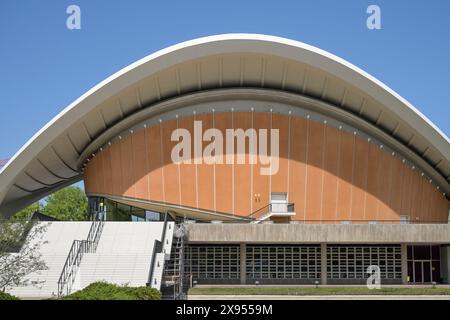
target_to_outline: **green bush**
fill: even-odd
[[[64,297],[65,300],[160,300],[160,292],[155,289],[147,287],[136,287],[120,286],[113,284],[105,282],[96,282],[91,284],[82,290],[75,292],[74,293]]]
[[[20,299],[16,297],[7,293],[0,291],[0,300],[18,300]]]

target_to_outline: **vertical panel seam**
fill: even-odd
[[[253,161],[251,161],[250,166],[251,166],[250,175],[251,173],[250,192],[250,213],[254,212],[253,211],[253,174],[254,166]],[[254,112],[252,107],[251,118],[251,127],[253,131],[254,129]],[[250,154],[249,161],[250,163],[250,159],[253,159],[253,155],[254,157],[255,155]],[[249,154],[252,150],[249,149]],[[256,141],[252,142],[255,143]]]
[[[341,159],[341,148],[342,134],[342,130],[339,130],[338,148],[337,163],[337,178],[338,176],[336,187],[336,198],[335,217],[335,223],[338,219],[339,203],[339,196],[340,188],[339,188],[342,177],[341,176],[341,169],[340,165]]]
[[[160,122],[160,154],[161,168],[161,172],[162,188],[163,202],[166,202],[165,195],[165,186],[164,167],[164,158],[163,149],[164,151],[163,144],[163,135],[162,122]]]
[[[272,174],[270,174],[269,177],[269,203],[271,202],[272,186]],[[270,113],[270,134],[272,134],[273,120],[273,113],[271,108]],[[272,161],[272,146],[270,141],[270,157]],[[268,138],[268,140],[272,140],[270,139]]]
[[[393,174],[392,176],[393,170],[393,166],[394,162],[392,157],[391,156],[389,163],[389,186],[388,184],[389,199],[388,204],[389,202],[389,206],[392,206],[392,200],[391,202],[392,194],[392,180]]]
[[[290,183],[290,158],[291,140],[291,118],[292,118],[291,114],[289,114],[288,119],[288,156],[287,175],[287,201],[289,202]]]
[[[146,126],[144,128],[144,139],[145,143],[146,161],[146,166],[147,184],[147,195],[148,199],[152,199],[150,197],[150,171],[149,167],[148,150],[148,130]]]
[[[180,163],[179,161],[177,165],[178,177],[178,187],[179,205],[180,207],[182,203],[181,186],[181,178]],[[178,115],[176,119],[177,133],[177,141],[179,141],[179,122]]]
[[[369,144],[368,142],[368,149],[365,163],[366,167],[365,169],[364,184],[364,200],[363,219],[365,222],[366,218],[366,210],[367,202],[368,184],[369,164],[370,142]]]
[[[309,116],[306,121],[307,126],[306,127],[306,142],[305,161],[305,172],[304,191],[304,221],[306,221],[307,211],[306,213],[307,207],[307,190],[308,170],[308,161],[309,137],[309,121],[310,123]]]
[[[195,169],[195,186],[196,200],[196,204],[197,210],[199,207],[198,188],[198,166],[197,161],[194,161]],[[195,126],[196,116],[196,112],[194,112],[193,121],[193,133],[195,133]],[[195,155],[194,156],[195,158]]]
[[[234,216],[235,214],[235,190],[234,173],[234,157],[233,155],[232,170],[232,212]],[[232,124],[232,128],[234,131],[234,111],[232,108],[231,112]],[[233,145],[233,149],[232,151],[234,155],[234,143]]]
[[[213,198],[214,196],[213,201],[214,209],[215,213],[217,211],[216,198],[217,197],[216,192],[216,162],[217,158],[216,141],[216,137],[214,137],[214,154],[213,173]],[[212,115],[213,119],[212,124],[213,129],[217,129],[215,127],[215,113],[213,110]]]
[[[321,181],[321,185],[320,204],[320,223],[322,223],[323,215],[323,197],[324,185],[325,165],[325,154],[327,139],[326,129],[327,127],[325,123],[323,126],[323,134],[322,153],[322,160]]]
[[[356,150],[356,134],[353,135],[352,148],[352,168],[351,179],[350,198],[350,221],[352,221],[353,215],[352,216],[353,204],[353,194],[355,186],[354,179],[355,168],[356,162],[355,164]]]
[[[130,163],[130,167],[129,169],[133,176],[133,183],[132,187],[133,197],[137,198],[136,197],[136,183],[137,179],[136,174],[136,166],[132,165],[136,163],[135,160],[135,155],[133,143],[133,138],[134,134],[131,134],[130,136],[131,152],[131,156],[132,162]]]

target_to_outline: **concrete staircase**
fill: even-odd
[[[85,253],[80,264],[71,292],[81,289],[96,281],[105,281],[122,285],[126,284],[130,286],[145,286],[149,279],[149,272],[154,248],[155,240],[160,240],[163,233],[164,222],[105,222],[101,236],[95,253]],[[57,296],[58,286],[58,281],[69,251],[73,241],[86,239],[92,222],[50,222],[42,240],[48,242],[40,248],[43,259],[49,268],[29,276],[30,280],[38,285],[12,288],[9,292],[19,297],[29,299],[39,299]],[[174,222],[167,222],[164,242],[162,242],[163,252],[155,255],[155,266],[152,279],[152,287],[160,289],[161,279],[165,261],[171,250],[174,226]]]
[[[48,268],[32,274],[28,276],[31,285],[20,287],[15,287],[9,290],[10,293],[19,297],[29,299],[39,299],[43,298],[56,297],[58,290],[58,281],[72,243],[76,239],[86,239],[92,222],[40,222],[46,224],[46,231],[43,235],[42,240],[44,243],[39,250]]]
[[[116,284],[134,286],[145,286],[148,280],[155,239],[160,239],[163,232],[164,222],[140,222],[136,223],[122,222],[105,223],[101,238],[96,253],[86,253],[83,258],[74,286],[73,291],[79,290],[96,281],[105,281]],[[152,286],[159,289],[162,273],[159,269],[164,268],[164,262],[165,254],[157,254],[156,264]],[[173,223],[168,221],[166,234],[165,238],[170,245],[173,237]],[[167,249],[170,254],[170,247]]]

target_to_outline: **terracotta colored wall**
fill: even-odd
[[[288,192],[289,202],[295,202],[296,220],[332,222],[342,220],[399,220],[399,215],[409,215],[414,221],[446,221],[450,205],[436,187],[396,157],[356,135],[310,120],[273,113],[245,112],[229,113],[212,113],[171,120],[138,131],[120,140],[98,154],[89,162],[85,172],[85,185],[87,193],[121,196],[164,202],[226,213],[246,216],[268,204],[271,192]],[[248,145],[246,151],[246,164],[189,164],[175,164],[171,162],[171,149],[177,143],[170,140],[171,132],[177,128],[186,128],[193,136],[194,120],[203,121],[203,132],[212,126],[222,131],[225,145],[225,129],[232,128],[279,129],[280,139],[279,171],[273,176],[260,175],[261,163],[249,164]],[[210,143],[203,141],[203,148]]]

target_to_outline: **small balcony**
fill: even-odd
[[[295,215],[294,204],[292,203],[271,203],[255,211],[248,216],[252,221],[252,223],[258,223],[269,220],[273,217],[280,218],[288,218]]]

